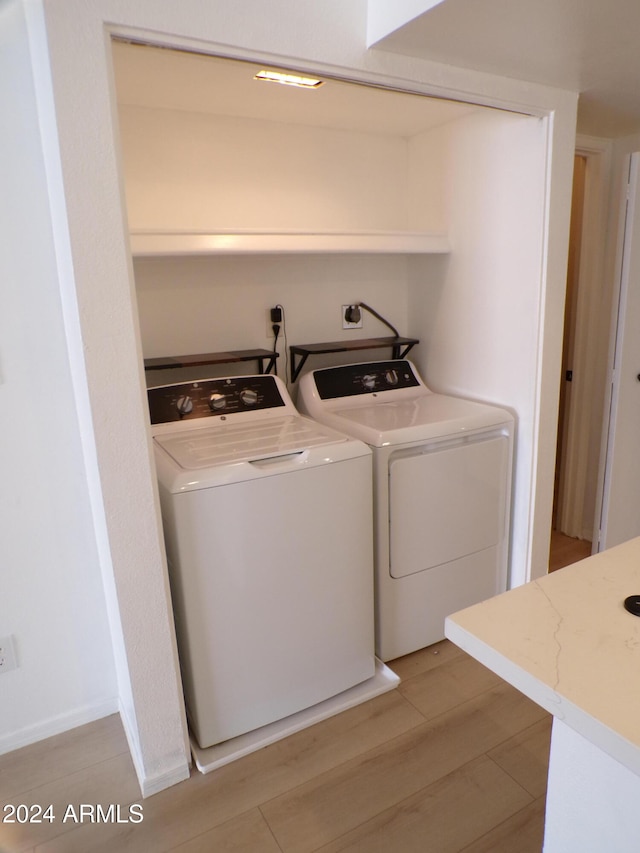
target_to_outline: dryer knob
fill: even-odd
[[[366,390],[373,390],[375,387],[376,378],[375,374],[365,374],[362,378],[362,384]]]
[[[388,385],[394,386],[398,384],[398,375],[396,369],[390,369],[385,372],[385,379]]]
[[[251,406],[255,406],[258,400],[258,393],[253,389],[243,389],[240,393],[240,397],[241,401],[244,405]]]
[[[212,393],[209,398],[209,406],[212,411],[217,411],[226,408],[226,398],[224,394],[218,393]]]
[[[193,400],[188,396],[184,395],[179,397],[176,403],[176,407],[178,412],[182,415],[189,414],[193,409]]]

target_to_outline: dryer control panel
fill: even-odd
[[[194,382],[167,385],[148,389],[148,399],[151,423],[156,424],[246,412],[283,407],[287,405],[272,374],[201,380]]]
[[[415,373],[410,362],[403,360],[386,361],[342,366],[314,371],[314,379],[320,399],[331,399],[420,386],[421,382]]]

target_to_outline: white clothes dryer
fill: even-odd
[[[513,416],[503,409],[460,398],[433,393],[425,385],[412,363],[404,359],[319,369],[305,374],[300,379],[297,406],[316,420],[366,442],[372,449],[374,469],[376,652],[381,660],[388,661],[443,639],[445,616],[504,591],[507,585],[513,430]]]
[[[201,749],[232,739],[316,705],[374,677],[373,570],[371,500],[371,450],[363,443],[299,415],[280,379],[271,375],[213,379],[152,388],[147,391],[184,691],[191,728]]]

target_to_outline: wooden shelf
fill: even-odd
[[[292,375],[292,382],[296,380],[309,355],[323,354],[390,347],[392,351],[392,359],[399,359],[404,358],[414,345],[419,344],[419,339],[395,336],[366,338],[349,341],[342,341],[290,346]],[[300,360],[296,366],[296,356],[299,356]]]
[[[240,254],[352,253],[423,254],[450,252],[450,247],[446,235],[422,232],[398,231],[311,232],[297,231],[263,231],[170,232],[148,231],[132,231],[130,236],[132,253],[135,257],[183,255]]]
[[[258,363],[259,373],[269,373],[273,368],[278,357],[278,353],[271,350],[259,349],[222,352],[215,353],[160,357],[144,359],[144,370],[160,370],[208,365],[254,361]],[[264,359],[268,360],[266,372],[264,368]]]

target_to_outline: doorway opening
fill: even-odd
[[[575,157],[566,294],[563,351],[561,369],[554,499],[553,504],[550,571],[589,555],[597,544],[595,529],[599,466],[609,331],[610,297],[602,271],[604,256],[606,214],[606,180],[609,169],[607,144],[589,143],[577,148]]]

